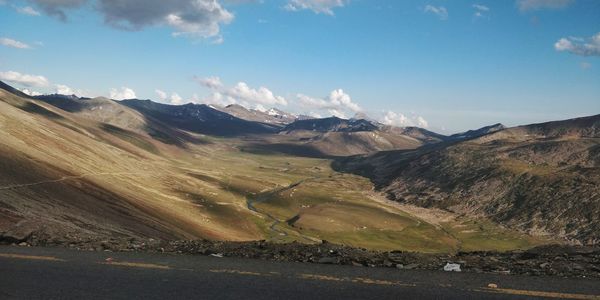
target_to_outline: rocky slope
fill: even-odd
[[[556,236],[574,243],[591,244],[600,244],[600,115],[590,117],[516,127],[502,130],[463,142],[448,142],[424,147],[414,151],[394,151],[340,160],[334,164],[337,169],[360,174],[368,177],[393,200],[428,207],[436,207],[470,215],[484,216],[494,221],[532,234]]]

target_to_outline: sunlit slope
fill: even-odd
[[[202,237],[218,239],[244,240],[260,238],[261,234],[242,208],[227,210],[230,215],[239,214],[235,222],[222,222],[203,206],[175,189],[178,185],[184,183],[189,190],[200,190],[205,183],[181,173],[175,164],[161,153],[177,152],[181,150],[174,146],[169,146],[124,129],[106,128],[106,124],[81,119],[45,104],[25,99],[0,91],[0,148],[3,166],[0,172],[2,212],[17,220],[22,219],[40,221],[38,230],[86,232],[97,233],[113,232],[134,235],[179,238],[197,238]]]

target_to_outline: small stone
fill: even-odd
[[[409,264],[405,266],[404,265],[404,269],[414,269],[418,267],[419,265],[415,263],[411,263],[413,264]]]
[[[396,268],[399,269],[404,269],[404,265],[402,264],[396,264]]]
[[[546,262],[541,264],[540,263],[539,267],[544,269],[545,268],[549,267],[550,265],[550,263]]]
[[[24,247],[29,246],[29,244],[25,242],[22,242],[17,245],[20,246]]]
[[[494,283],[489,283],[488,286],[488,288],[494,289],[498,288],[498,285]]]

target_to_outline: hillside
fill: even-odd
[[[393,200],[425,207],[440,208],[467,215],[480,215],[507,226],[536,235],[557,236],[575,243],[597,244],[600,240],[600,115],[590,117],[509,128],[466,141],[437,144],[412,151],[394,151],[340,160],[334,165],[336,169],[367,176]]]

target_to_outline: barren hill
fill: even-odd
[[[600,115],[590,117],[509,128],[468,141],[438,144],[412,151],[393,151],[339,160],[335,168],[367,176],[393,200],[425,207],[436,207],[470,215],[481,215],[508,226],[537,235],[555,235],[576,243],[600,243]]]

